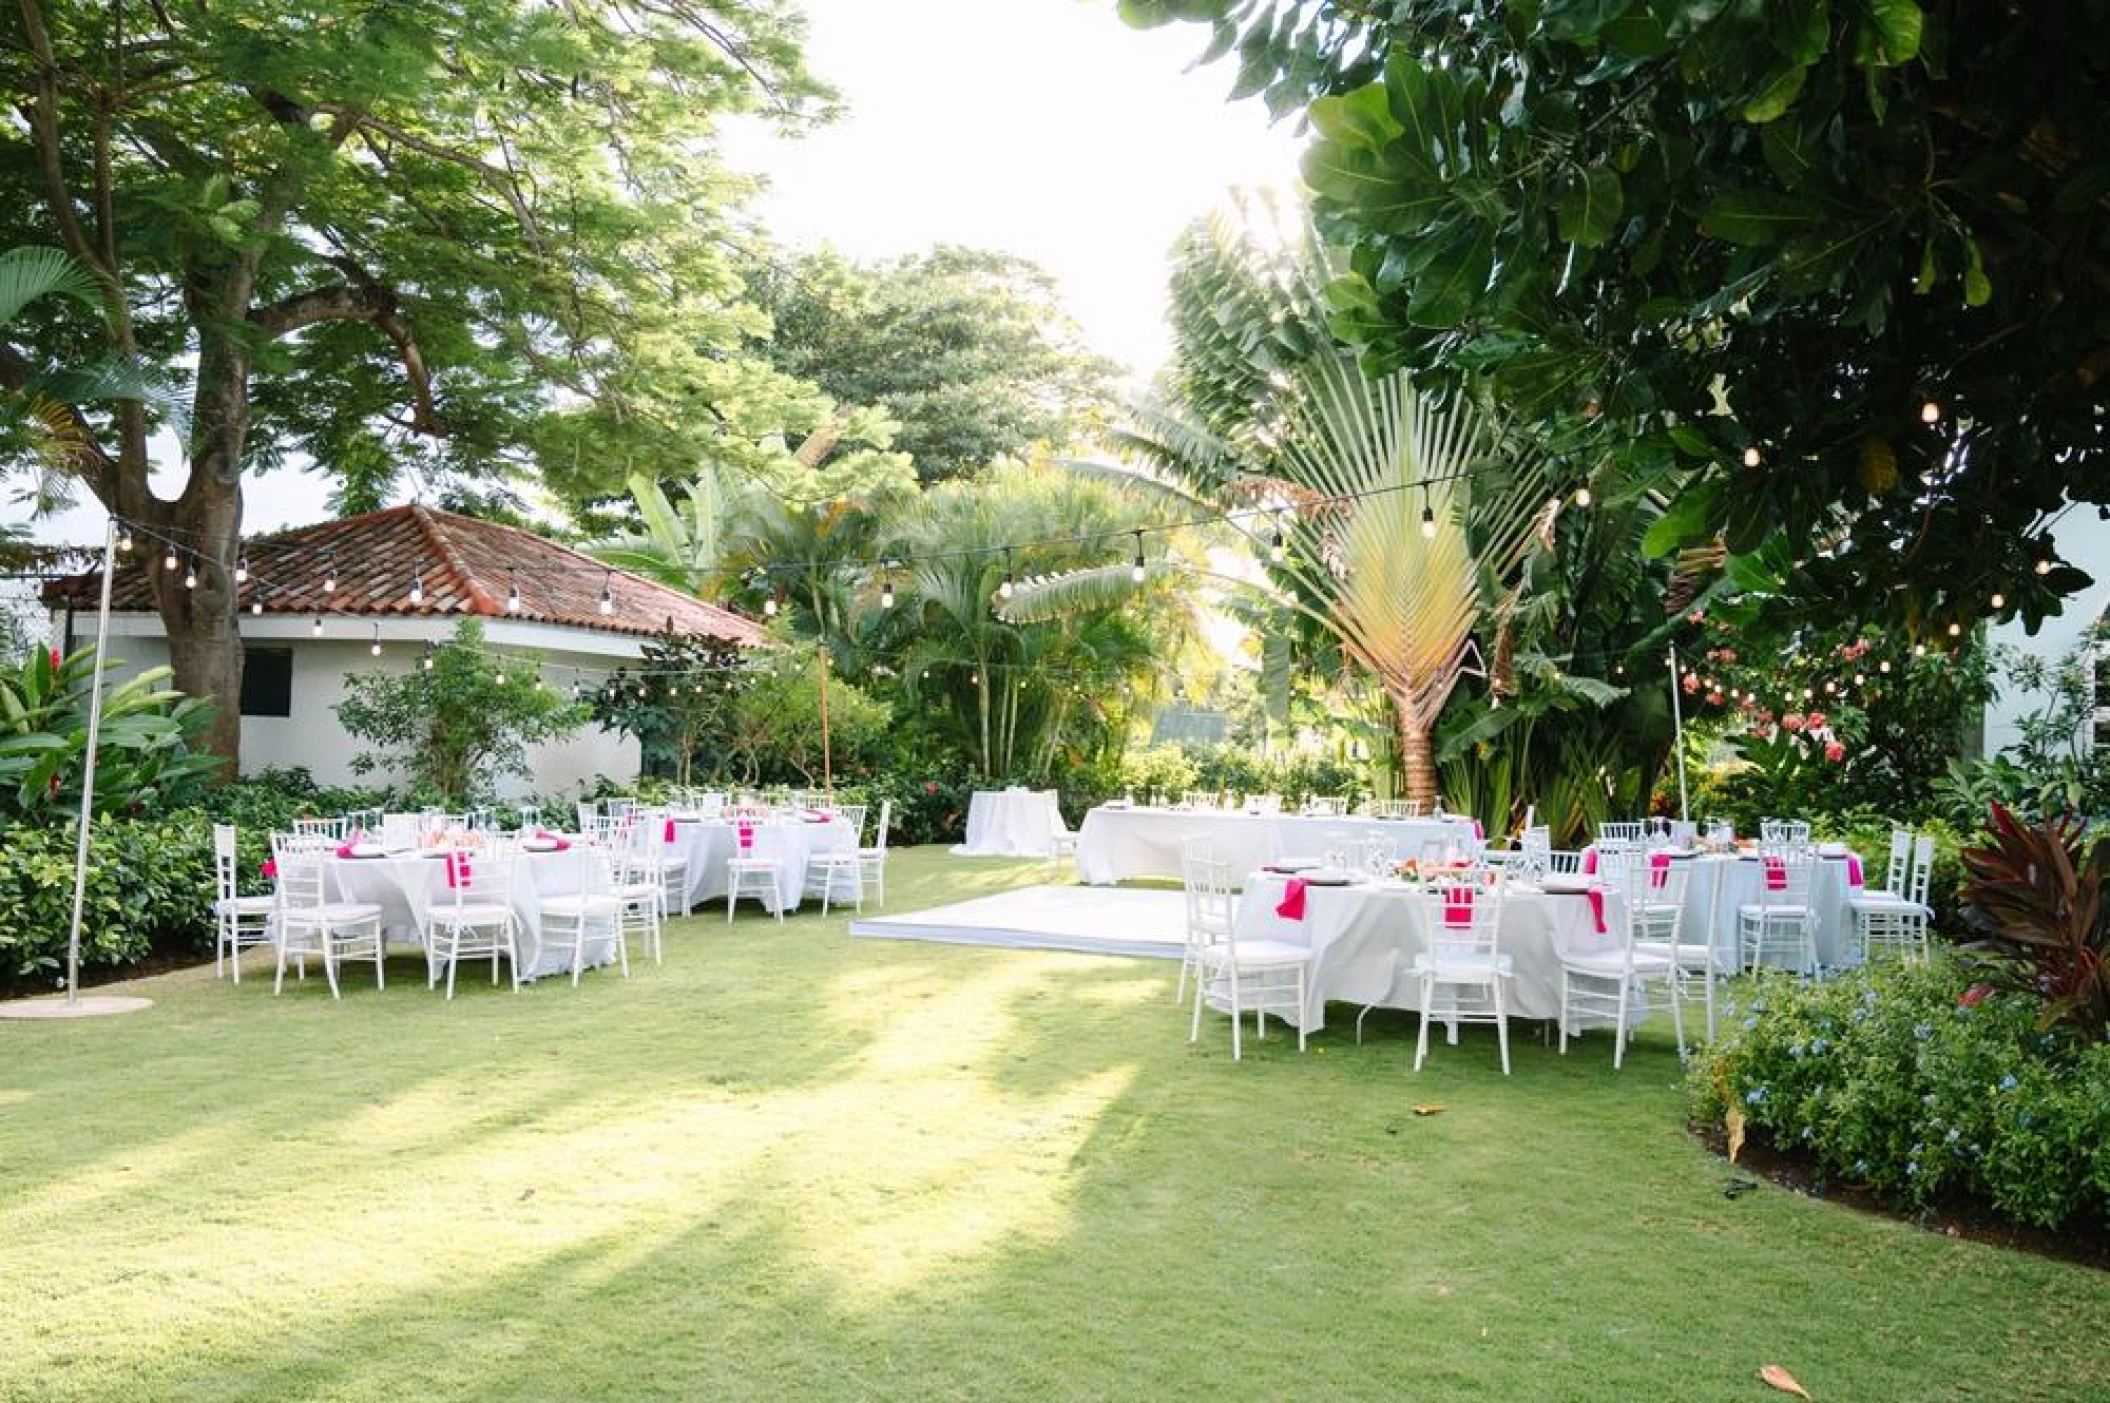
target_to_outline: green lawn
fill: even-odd
[[[65,1025],[0,1024],[0,1398],[125,1399],[1768,1399],[1758,1367],[1780,1362],[1825,1400],[2110,1399],[2110,1283],[2100,1274],[1924,1233],[1769,1188],[1726,1201],[1725,1166],[1687,1138],[1667,1030],[1645,1038],[1617,1076],[1602,1034],[1560,1058],[1519,1027],[1514,1078],[1501,1079],[1487,1028],[1410,1073],[1412,1017],[1376,1018],[1362,1048],[1343,1018],[1304,1055],[1272,1038],[1234,1066],[1220,1018],[1191,1049],[1165,964],[846,939],[842,916],[771,922],[749,907],[676,925],[665,966],[506,993],[472,981],[451,1007],[424,989],[418,961],[400,956],[385,994],[355,973],[335,1006],[318,978],[274,1000],[268,978],[216,984],[209,967],[141,982],[148,1013]],[[928,848],[895,855],[890,909],[900,911],[1039,879],[1037,864],[957,861]]]

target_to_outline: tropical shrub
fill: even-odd
[[[196,812],[149,818],[116,817],[99,820],[91,830],[83,914],[82,967],[122,965],[157,949],[169,951],[209,947],[212,938],[213,848],[208,821]],[[15,827],[0,846],[0,973],[27,978],[55,968],[63,962],[70,927],[77,824]]]
[[[2039,1025],[2040,1002],[2031,994],[1989,989],[1959,962],[1941,958],[1925,966],[1890,961],[1819,982],[1763,977],[1722,1040],[1695,1059],[1687,1078],[1695,1118],[1768,1140],[1778,1148],[1809,1156],[1826,1176],[1868,1187],[1914,1208],[1957,1197],[1980,1200],[2017,1222],[2049,1227],[2085,1220],[2110,1221],[2110,1045]]]
[[[2104,866],[2110,859],[2110,834],[2088,839],[2086,821],[2070,815],[2047,818],[2032,828],[1996,804],[1986,844],[1965,849],[1961,856],[1968,878],[1961,891],[1966,922],[1977,938],[1971,949],[1995,984],[2029,993],[2041,1001],[2040,1027],[2066,1022],[2097,1042],[2110,1030],[2110,926],[2101,903]]]
[[[0,676],[0,830],[16,824],[50,825],[78,815],[85,770],[91,686],[96,665],[94,648],[88,646],[62,658],[56,650],[34,649],[10,674]],[[147,813],[181,807],[199,795],[219,762],[212,756],[192,751],[192,743],[209,722],[210,705],[160,686],[172,673],[164,666],[107,687],[103,695],[97,762],[95,812],[106,815]]]
[[[526,746],[565,736],[585,722],[586,712],[535,681],[533,668],[517,667],[508,675],[484,649],[482,624],[463,618],[452,643],[427,652],[422,666],[401,674],[373,672],[346,674],[347,695],[335,708],[346,733],[377,747],[354,758],[351,768],[362,774],[389,768],[401,770],[414,791],[424,789],[440,801],[454,806],[487,796],[499,775],[528,773]]]

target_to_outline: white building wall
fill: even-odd
[[[293,657],[288,717],[243,717],[241,771],[247,777],[268,768],[304,767],[319,784],[332,787],[402,782],[400,771],[354,772],[351,761],[366,747],[343,732],[334,708],[346,695],[346,675],[376,670],[399,675],[416,665],[424,642],[452,637],[452,622],[438,619],[390,620],[381,624],[382,656],[372,656],[373,621],[331,619],[322,638],[313,637],[308,619],[270,617],[243,620],[245,641],[255,647],[290,647]],[[642,767],[637,740],[588,723],[568,739],[528,749],[529,776],[505,775],[497,785],[499,799],[568,790],[604,775],[625,783],[636,780]],[[486,621],[489,645],[540,657],[547,685],[568,691],[574,678],[593,682],[637,657],[638,647],[621,637],[534,624]],[[158,620],[141,616],[113,616],[109,654],[123,664],[112,677],[130,677],[169,660]],[[75,646],[93,642],[93,617],[75,619]],[[608,653],[579,651],[577,644],[587,640],[609,647]]]
[[[2110,524],[2102,521],[2095,509],[2084,504],[2076,507],[2052,534],[2059,557],[2092,575],[2094,583],[2086,590],[2066,600],[2061,615],[2044,620],[2035,636],[2027,634],[2018,620],[1996,625],[1989,630],[1988,640],[2054,662],[2071,651],[2110,604]],[[1983,753],[1992,755],[2020,740],[2017,719],[2040,712],[2051,700],[2046,693],[2022,691],[1996,677],[2003,690],[1985,709]]]

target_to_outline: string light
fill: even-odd
[[[1005,571],[997,593],[1002,600],[1010,600],[1014,595],[1014,583],[1012,569],[1012,553],[1008,546],[1005,551]]]
[[[1420,530],[1424,539],[1433,539],[1436,533],[1436,522],[1428,487],[1424,483],[1423,490],[1424,501],[1420,517]]]
[[[172,573],[179,568],[180,562],[174,545],[168,545],[163,560],[163,571]]]
[[[123,524],[117,542],[117,548],[121,553],[130,554],[134,549],[134,537],[129,524]]]
[[[237,585],[247,583],[250,576],[249,561],[246,552],[239,556],[233,578]]]
[[[1931,426],[1939,422],[1941,415],[1941,408],[1937,401],[1929,399],[1920,408],[1920,418],[1923,423]]]
[[[1132,582],[1140,584],[1146,579],[1147,571],[1143,548],[1143,532],[1139,529],[1134,532],[1135,542],[1135,553],[1130,574]]]
[[[1947,627],[1947,632],[1950,637],[1957,637],[1961,635],[1962,629],[1960,622],[1952,621]]]
[[[1762,457],[1761,453],[1757,445],[1747,446],[1743,453],[1742,458],[1744,466],[1748,468],[1756,468],[1761,465]]]
[[[429,640],[425,645],[421,660],[422,669],[427,672],[432,672],[434,665],[434,646]],[[378,624],[376,630],[378,634]],[[378,641],[376,646],[378,650]]]
[[[258,591],[252,594],[250,606],[250,612],[252,616],[262,616],[264,609],[263,591]]]
[[[1593,498],[1591,490],[1586,479],[1579,484],[1574,496],[1574,501],[1578,507],[1587,508],[1591,506]]]
[[[319,638],[323,635],[324,627],[322,618],[318,615],[313,619],[311,629],[311,636]]]
[[[379,626],[377,622],[373,626],[373,636],[370,648],[370,654],[375,657],[379,657],[382,652],[382,644],[380,639]]]
[[[1887,658],[1879,661],[1878,669],[1879,673],[1887,675],[1891,670],[1891,664]]]
[[[891,610],[895,605],[895,595],[890,573],[883,569],[881,579],[881,589],[879,597],[882,609]]]
[[[598,598],[597,607],[599,613],[603,616],[611,615],[613,610],[612,589],[612,570],[605,572],[603,586]]]
[[[325,576],[322,586],[323,592],[327,594],[334,593],[337,587],[337,581],[333,554],[325,551]]]
[[[1914,645],[1913,654],[1915,658],[1925,658],[1927,650],[1923,642]]]
[[[414,607],[422,607],[425,600],[425,593],[422,581],[422,571],[415,573],[409,596],[409,602]]]
[[[2035,573],[2040,576],[2047,576],[2053,568],[2053,559],[2049,554],[2037,558],[2034,567]]]
[[[196,590],[198,583],[198,576],[196,556],[194,552],[189,556],[184,579],[184,586],[186,590]]]
[[[777,616],[779,611],[779,602],[776,594],[774,590],[764,599],[763,609],[765,616],[773,618]]]
[[[1996,591],[1990,597],[1989,601],[1990,607],[1997,611],[2005,607],[2005,599],[2002,593]]]
[[[498,665],[495,678],[496,685],[503,687],[507,682],[507,674],[502,660]]]
[[[506,605],[507,613],[516,614],[521,612],[523,605],[517,579],[517,570],[509,566],[508,573],[509,585]]]

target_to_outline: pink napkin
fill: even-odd
[[[458,888],[469,884],[471,877],[471,862],[467,853],[450,851],[445,858],[446,875],[447,885],[451,888]]]
[[[1763,860],[1766,889],[1773,891],[1785,891],[1789,885],[1784,861],[1776,856],[1766,856]]]
[[[278,871],[275,859],[265,859],[259,865],[259,874],[267,879],[276,879]]]
[[[1471,887],[1460,886],[1445,889],[1443,893],[1443,924],[1452,927],[1462,927],[1471,925],[1475,892]]]
[[[1476,839],[1484,840],[1485,836],[1483,824],[1477,818],[1471,819],[1471,825]]]
[[[753,850],[754,845],[754,830],[752,824],[742,823],[737,828],[738,847],[744,852]]]
[[[566,839],[545,829],[538,828],[535,835],[539,841],[546,841],[553,844],[552,851],[567,851],[571,845]]]
[[[353,854],[353,845],[350,839],[335,848],[336,857],[349,859]]]
[[[1649,864],[1650,868],[1650,886],[1654,889],[1661,889],[1667,885],[1667,877],[1670,866],[1671,858],[1668,853],[1659,852],[1650,854]]]
[[[1848,881],[1852,887],[1859,888],[1864,887],[1864,876],[1861,862],[1857,855],[1849,853],[1846,858],[1846,866]]]
[[[1584,849],[1581,862],[1581,872],[1585,875],[1595,875],[1598,870],[1598,851],[1593,845]]]
[[[675,820],[669,816],[664,822],[662,839],[663,843],[672,844],[676,839],[676,831]]]
[[[1277,915],[1283,919],[1300,921],[1304,919],[1307,887],[1305,879],[1292,877],[1286,884],[1284,898],[1276,907]]]
[[[1591,908],[1597,933],[1602,934],[1607,932],[1603,890],[1593,887],[1585,891]]]

